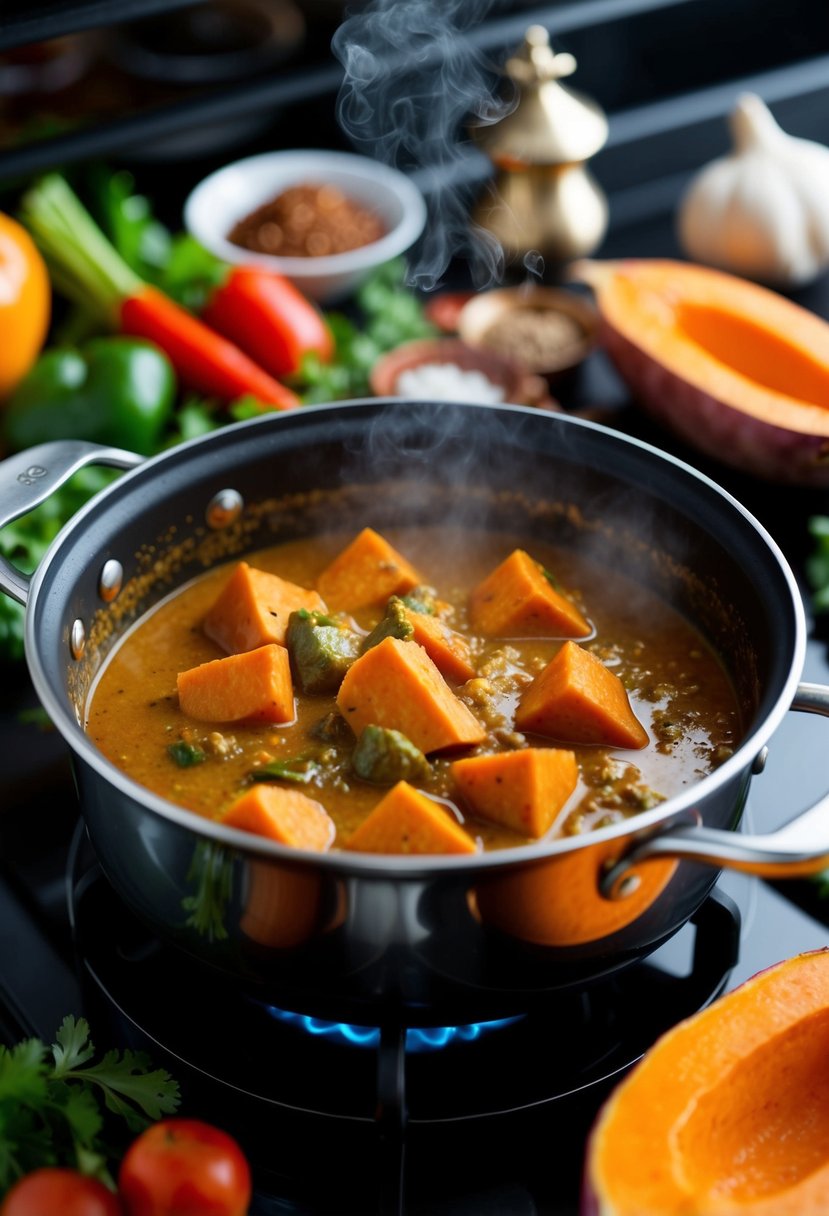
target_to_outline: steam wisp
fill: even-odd
[[[418,170],[429,177],[432,220],[411,261],[409,283],[424,291],[436,288],[453,257],[465,258],[475,287],[489,286],[503,276],[503,252],[490,233],[470,222],[471,187],[454,182],[453,168],[464,159],[470,141],[465,127],[494,123],[511,109],[513,102],[500,100],[496,91],[497,70],[466,34],[485,17],[494,0],[375,0],[343,22],[336,33],[331,47],[346,71],[337,109],[339,123],[358,150],[408,173]]]

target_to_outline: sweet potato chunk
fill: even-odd
[[[596,744],[626,748],[642,748],[648,744],[648,734],[633,714],[623,683],[597,657],[569,640],[523,694],[515,716],[515,725],[519,730],[538,733],[573,743]]]
[[[284,645],[290,613],[299,609],[324,610],[325,606],[317,591],[304,588],[272,574],[252,567],[242,560],[236,566],[204,620],[204,632],[231,655],[272,643]]]
[[[322,805],[299,790],[259,784],[251,788],[232,804],[220,822],[244,831],[264,836],[291,847],[320,851],[327,850],[335,837],[335,825]]]
[[[347,841],[344,847],[350,850],[386,854],[472,853],[476,851],[476,845],[470,836],[451,816],[447,809],[404,781],[400,781],[389,791]]]
[[[248,651],[208,662],[178,674],[177,683],[180,707],[185,714],[199,720],[213,722],[228,722],[245,720],[284,723],[294,718],[294,703],[288,651],[280,645],[271,644]]]
[[[389,600],[385,615],[363,641],[363,651],[368,650],[388,636],[396,637],[402,640],[412,640],[421,645],[444,676],[458,683],[463,683],[475,676],[477,672],[471,662],[469,643],[465,637],[451,629],[438,617],[427,612],[414,610],[403,598],[392,596]]]
[[[400,731],[424,754],[452,747],[482,742],[486,736],[485,730],[464,703],[455,696],[426,652],[414,642],[388,637],[355,660],[344,678],[336,699],[340,712],[357,735],[370,723]]]
[[[571,601],[555,589],[539,563],[523,550],[517,549],[473,590],[469,599],[469,613],[471,628],[484,635],[499,637],[540,636],[563,637],[587,637],[591,632],[591,626]]]
[[[386,600],[391,596],[404,593],[422,581],[416,569],[379,534],[371,528],[365,528],[329,565],[317,579],[317,589],[332,609],[350,611]]]
[[[411,610],[407,608],[406,614],[413,627],[413,640],[423,647],[438,669],[446,678],[458,684],[464,683],[476,676],[476,670],[471,661],[470,647],[466,638],[446,625],[440,618]]]
[[[555,748],[527,748],[513,752],[476,756],[455,761],[451,766],[452,775],[464,798],[475,814],[506,826],[521,834],[538,838],[547,831],[576,787],[579,771],[573,751]]]

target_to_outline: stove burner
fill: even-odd
[[[242,1139],[256,1170],[260,1213],[292,1211],[299,1216],[362,1216],[371,1210],[392,1216],[433,1216],[435,1176],[455,1176],[459,1162],[473,1161],[492,1195],[512,1178],[511,1158],[502,1151],[506,1135],[524,1147],[523,1168],[531,1170],[530,1188],[546,1194],[553,1176],[557,1203],[561,1198],[565,1162],[577,1159],[597,1108],[616,1079],[669,1026],[708,1003],[722,989],[736,958],[740,916],[734,902],[715,891],[680,932],[653,957],[583,989],[563,990],[526,1003],[527,1014],[490,1023],[419,1029],[414,1037],[387,1008],[377,1014],[381,1027],[333,1022],[285,1011],[188,961],[180,951],[156,939],[124,906],[93,859],[74,854],[68,866],[70,913],[83,987],[83,1007],[111,1039],[146,1051],[179,1079],[188,1106]],[[445,1208],[447,1213],[524,1210],[476,1205]],[[659,962],[658,955],[681,939],[680,957]],[[347,1176],[355,1192],[346,1199],[341,1181]],[[321,1144],[330,1169],[319,1169]],[[556,1161],[550,1164],[550,1144],[555,1144]]]
[[[381,1028],[330,1021],[281,1009],[268,1004],[267,1011],[279,1022],[297,1027],[311,1036],[319,1036],[328,1040],[362,1048],[378,1049],[381,1041]],[[438,1051],[452,1043],[461,1042],[471,1042],[492,1031],[517,1023],[523,1019],[523,1014],[518,1016],[458,1026],[416,1028],[408,1028],[405,1033],[405,1050],[407,1054]]]

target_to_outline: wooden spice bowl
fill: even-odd
[[[369,383],[376,396],[400,396],[397,384],[399,378],[404,372],[426,366],[449,366],[464,371],[477,371],[502,390],[504,402],[527,405],[555,411],[559,409],[558,403],[550,396],[546,382],[543,378],[528,371],[511,360],[485,349],[471,346],[458,338],[443,337],[412,340],[382,355],[372,370]]]
[[[596,310],[589,302],[572,292],[560,289],[524,285],[496,289],[478,294],[463,307],[458,318],[458,331],[462,340],[468,344],[508,358],[532,372],[551,379],[573,369],[585,359],[595,342],[599,318]]]

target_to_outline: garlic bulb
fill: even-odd
[[[790,136],[780,128],[759,96],[748,94],[741,96],[729,121],[735,148],[730,155],[712,162],[696,175],[682,200],[678,216],[679,236],[684,252],[693,259],[768,284],[784,287],[807,283],[829,265],[829,148],[815,142]]]

